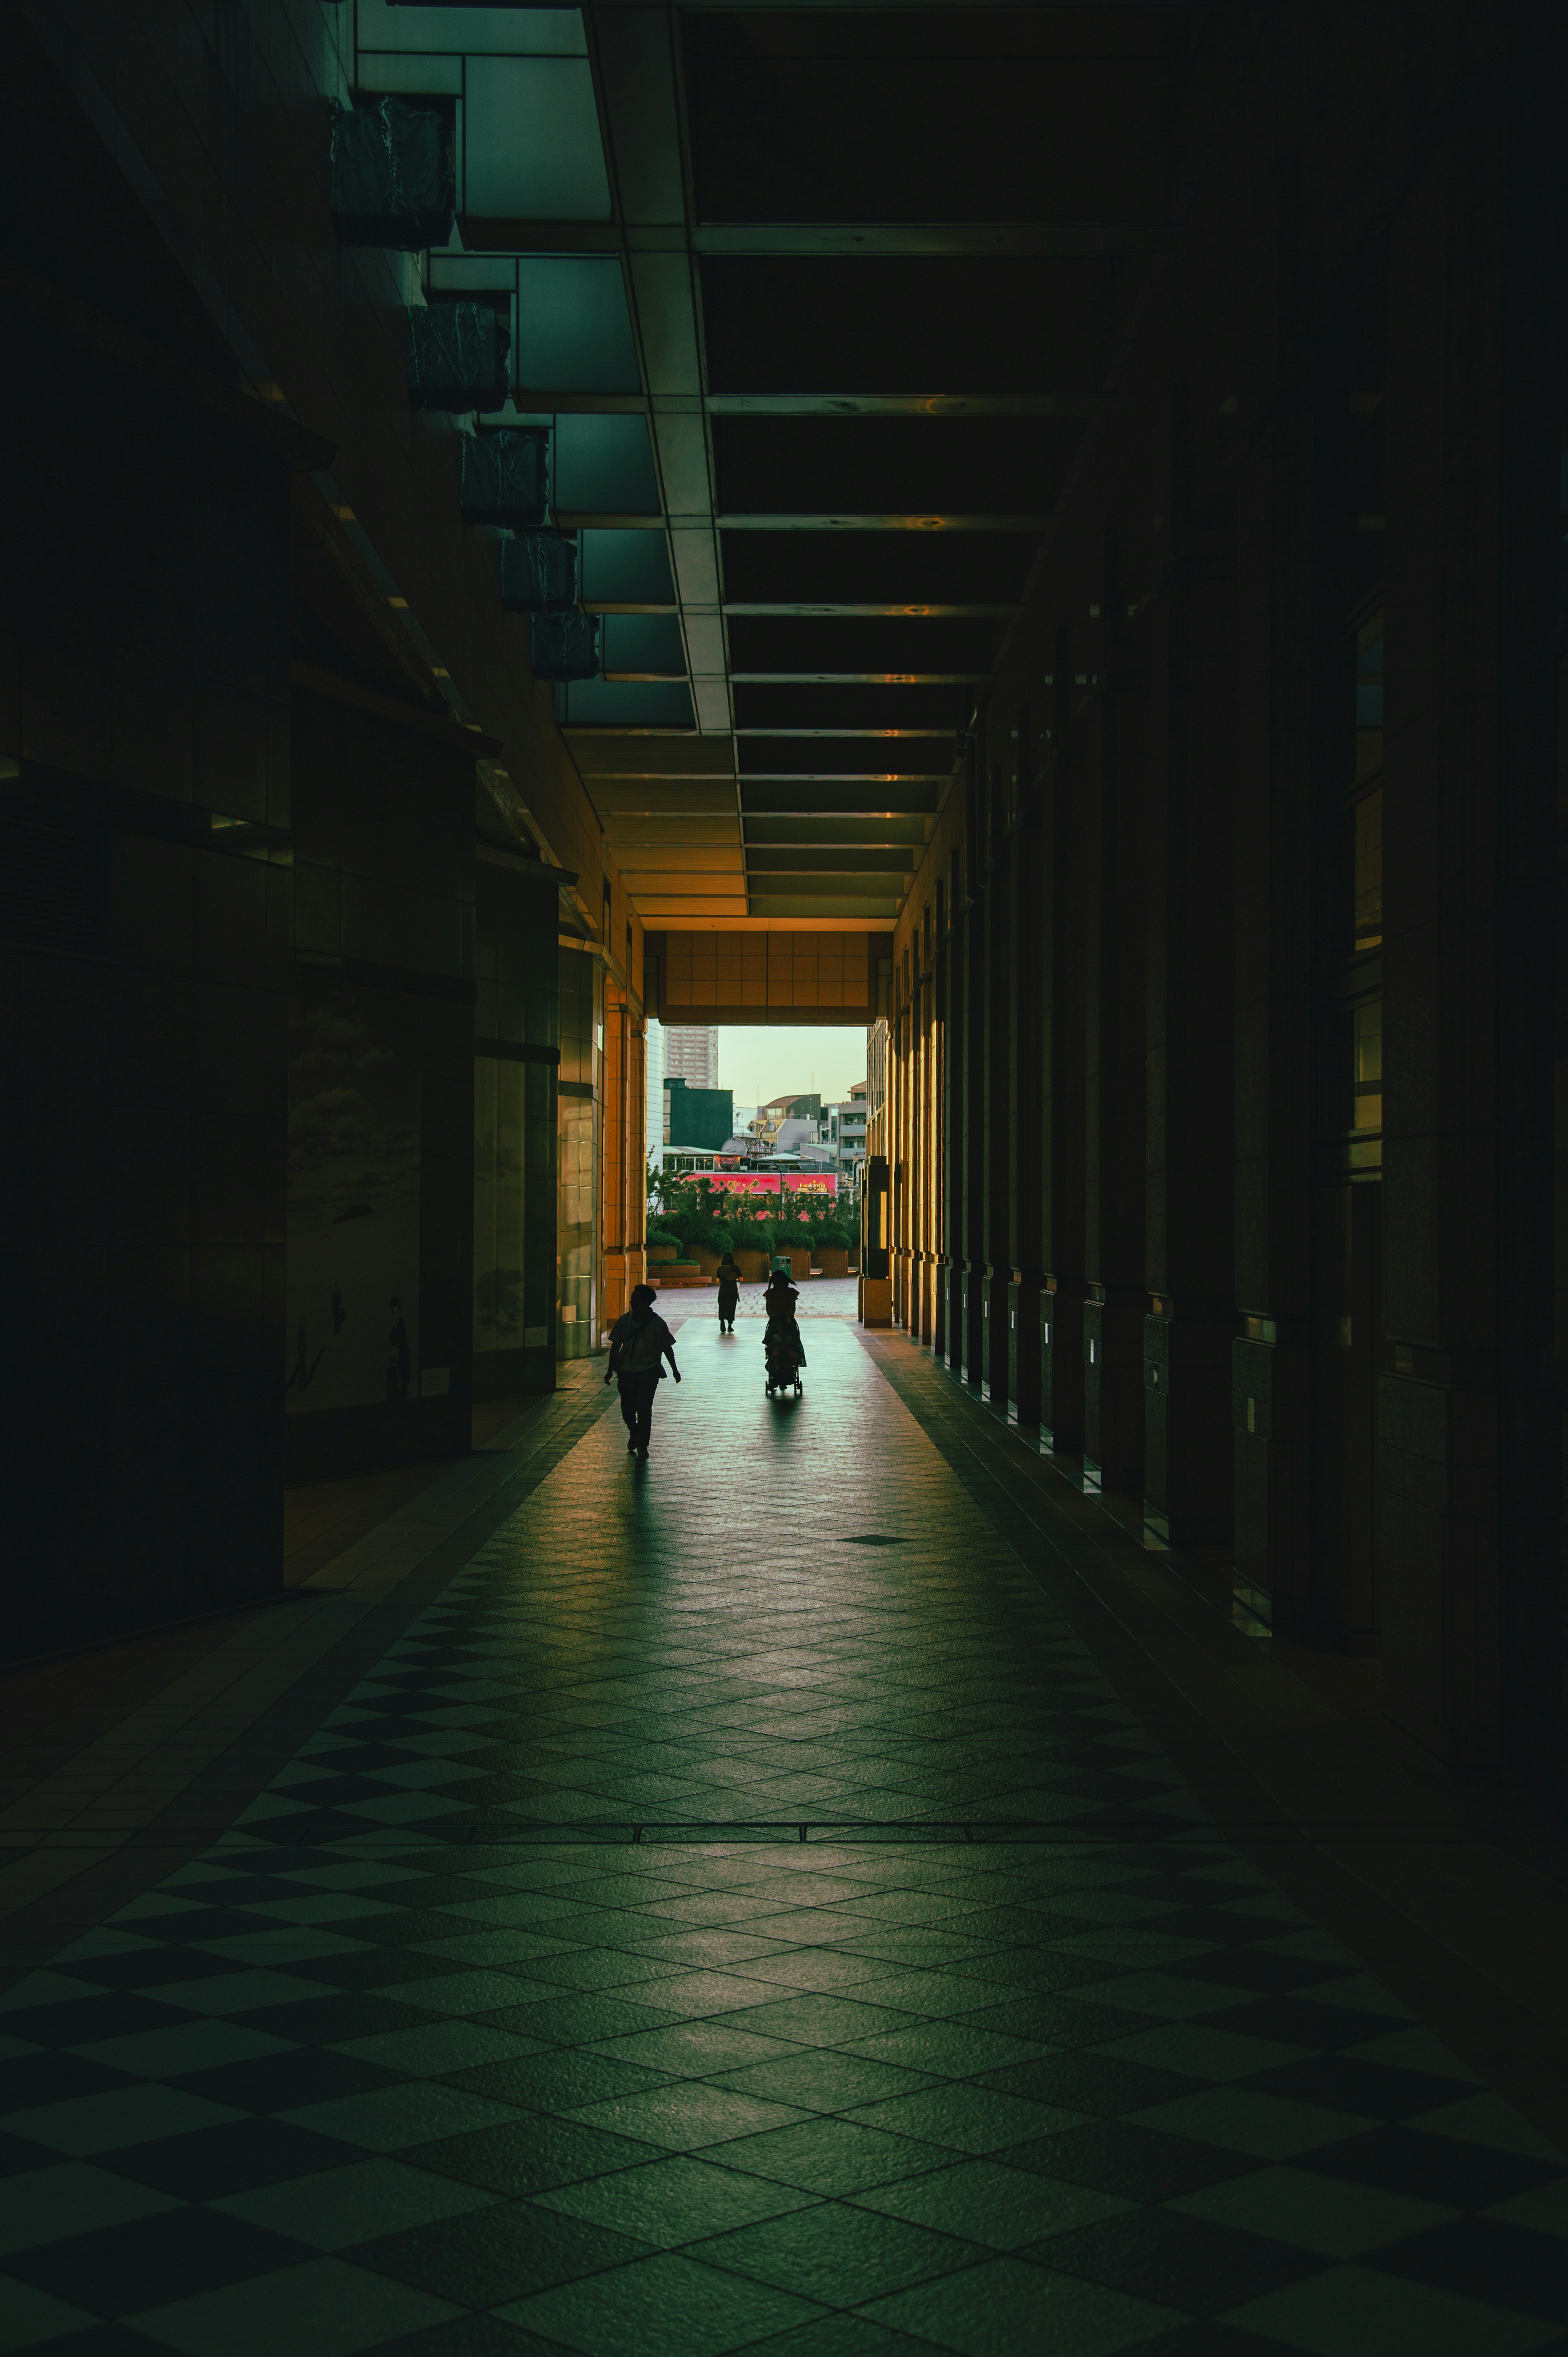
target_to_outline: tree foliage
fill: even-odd
[[[722,1254],[727,1250],[783,1251],[823,1244],[847,1246],[856,1240],[834,1198],[817,1193],[790,1189],[777,1197],[732,1192],[714,1186],[706,1176],[661,1174],[650,1168],[647,1240],[678,1243],[686,1252],[700,1248]]]

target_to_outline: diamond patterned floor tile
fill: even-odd
[[[1150,2357],[1259,2357],[1287,2348],[1415,2357],[1567,2346],[1568,2168],[1552,2144],[1208,1823],[1154,1741],[848,1329],[820,1321],[809,1454],[767,1455],[770,1521],[738,1521],[718,1563],[707,1501],[668,1454],[629,1488],[618,1420],[595,1424],[315,1726],[238,1826],[0,1996],[0,2345],[94,2357],[172,2347],[198,2356],[714,2357],[743,2349],[808,2357],[1148,2351]],[[691,1447],[743,1463],[785,1431],[698,1333],[678,1405]],[[890,1547],[844,1547],[842,1501],[852,1486]],[[803,1543],[780,1553],[779,1513]]]

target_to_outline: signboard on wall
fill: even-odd
[[[367,1405],[416,1397],[420,1344],[421,1060],[418,1000],[400,994],[328,978],[305,982],[291,1006],[288,1196],[286,1414]]]
[[[714,1191],[773,1194],[782,1191],[837,1196],[837,1176],[826,1173],[795,1173],[714,1171],[709,1180]]]

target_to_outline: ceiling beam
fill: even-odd
[[[858,604],[819,602],[803,602],[766,604],[725,601],[722,609],[727,617],[786,617],[872,619],[1010,619],[1026,609],[1016,604]],[[664,609],[607,608],[592,608],[602,611]]]
[[[1118,257],[1149,252],[1160,243],[1163,232],[1153,222],[1050,221],[1030,222],[695,222],[690,229],[690,250],[697,255],[753,257],[999,255],[1021,257]],[[638,220],[638,191],[628,200],[627,172],[618,167],[626,224],[463,216],[463,242],[469,252],[613,254],[636,250],[687,251],[685,221]],[[611,69],[603,75],[618,167],[628,145],[637,146],[649,125],[627,120],[634,111],[663,118],[663,89],[638,88]],[[611,45],[621,46],[612,10],[600,0],[595,10],[602,64]],[[676,149],[675,168],[679,170],[678,135],[671,121],[665,135]],[[644,48],[647,34],[639,27],[630,48]]]
[[[942,515],[885,512],[853,514],[787,512],[783,513],[723,513],[715,519],[719,531],[797,532],[912,532],[1044,533],[1057,521],[1049,512],[993,514]]]
[[[715,535],[713,454],[701,399],[704,389],[694,255],[691,248],[671,13],[661,6],[586,7],[583,16],[599,70],[607,161],[625,238],[634,330],[650,407],[653,441],[697,726],[703,736],[729,736],[733,725]]]
[[[809,393],[710,394],[654,400],[643,393],[573,391],[527,385],[515,392],[514,405],[519,414],[638,414],[662,408],[706,415],[785,418],[820,416],[976,418],[992,417],[1090,418],[1101,405],[1095,393]]]
[[[990,681],[991,672],[908,672],[900,673],[859,672],[733,670],[730,675],[735,684],[790,683],[794,684],[976,685]]]

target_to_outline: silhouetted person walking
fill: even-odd
[[[722,1332],[732,1332],[737,1308],[740,1275],[732,1253],[726,1252],[721,1261],[717,1274],[718,1286],[718,1316]]]
[[[611,1328],[609,1361],[604,1381],[618,1380],[621,1415],[628,1431],[628,1451],[639,1461],[648,1459],[650,1437],[651,1412],[658,1383],[662,1378],[662,1360],[667,1357],[676,1383],[682,1380],[675,1360],[673,1334],[656,1311],[654,1288],[641,1284],[632,1289],[629,1309]]]

